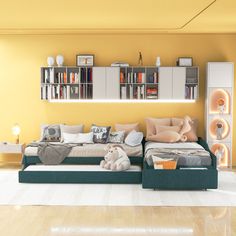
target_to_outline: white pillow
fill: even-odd
[[[130,146],[136,146],[141,144],[143,139],[143,134],[142,132],[138,132],[134,130],[130,132],[127,136],[125,140],[125,144],[129,145]]]
[[[63,138],[63,142],[66,143],[76,143],[76,142],[78,135],[79,134],[64,133],[66,132],[62,133]]]
[[[88,132],[90,133],[80,133],[76,135],[78,135],[77,138],[77,143],[85,143],[89,144],[90,143],[94,143],[93,140],[93,132]]]
[[[67,133],[63,133],[64,143],[76,143],[80,144],[87,143],[93,143],[93,132],[89,132],[91,133],[81,133],[73,134]]]

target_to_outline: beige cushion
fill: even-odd
[[[146,140],[149,141],[147,140],[152,141],[148,137],[156,134],[156,130],[155,125],[168,126],[172,125],[171,124],[171,118],[152,118],[148,117],[150,118],[145,118],[146,126]]]
[[[198,139],[197,133],[198,121],[195,117],[194,119],[193,117],[192,122],[191,124],[190,122],[191,130],[185,134],[187,138],[187,141],[192,142],[196,142]],[[174,118],[170,119],[172,120],[172,125],[174,126],[183,124],[183,118]]]
[[[115,124],[115,131],[125,131],[125,137],[132,131],[134,130],[138,132],[139,130],[139,123],[134,123],[130,124]]]
[[[173,126],[165,126],[155,125],[156,133],[157,134],[164,131],[173,131],[179,133],[180,129],[181,129],[181,125],[177,126],[179,125]]]
[[[63,138],[63,133],[74,134],[83,133],[84,126],[83,124],[77,125],[68,125],[60,124],[61,134],[61,138],[63,142],[64,136]]]
[[[72,134],[83,133],[84,126],[83,124],[77,125],[67,125],[61,124],[60,127],[62,133],[67,133]]]

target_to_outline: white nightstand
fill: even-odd
[[[7,143],[1,142],[0,143],[0,153],[5,154],[23,154],[24,148],[25,148],[25,144],[24,143],[22,144],[17,144],[11,143],[5,142]]]

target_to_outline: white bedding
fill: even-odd
[[[195,142],[168,143],[148,142],[145,146],[145,160],[147,161],[148,165],[152,166],[153,164],[153,158],[170,159],[178,160],[177,161],[177,165],[186,167],[193,166],[210,166],[212,162],[211,157],[209,152],[204,149],[201,145]]]
[[[201,145],[195,142],[187,142],[171,143],[165,143],[151,142],[147,142],[145,148],[145,150],[147,150],[151,148],[159,148],[164,149],[162,148],[166,149],[164,148],[171,149],[204,149]]]
[[[103,168],[98,165],[31,165],[24,169],[24,171],[99,171],[108,172],[112,172],[111,170],[107,170]],[[131,165],[130,169],[128,170],[126,170],[130,172],[135,171],[141,172],[141,167],[136,165]]]

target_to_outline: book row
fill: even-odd
[[[81,68],[80,71],[76,72],[72,72],[60,71],[56,72],[52,69],[48,68],[50,69],[44,70],[44,71],[43,83],[49,83],[54,84],[52,83],[66,84],[71,83],[69,84],[88,83],[93,83],[92,68]]]
[[[156,83],[154,84],[158,83],[158,73],[156,72],[146,75],[146,73],[140,72],[130,72],[126,73],[124,72],[120,72],[120,83]]]
[[[92,99],[92,85],[90,85],[82,84],[78,86],[62,85],[49,85],[51,86],[46,85],[41,87],[41,99],[45,100],[58,99]]]

